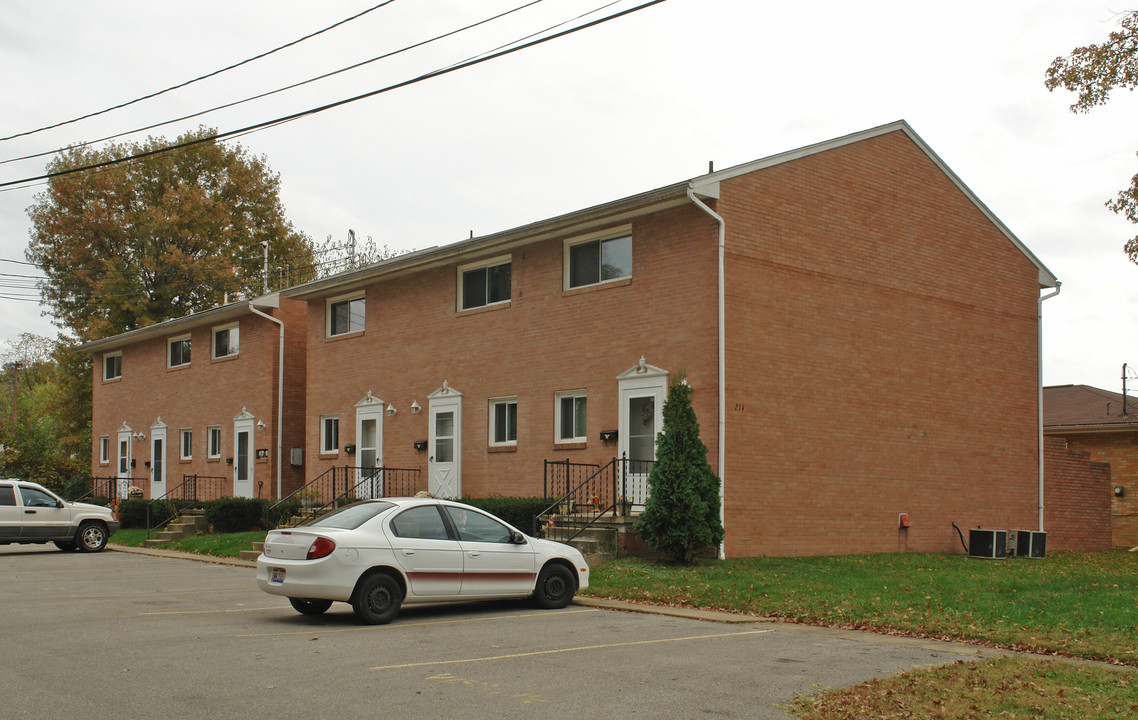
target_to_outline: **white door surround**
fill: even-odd
[[[356,412],[355,434],[356,440],[356,498],[383,497],[384,489],[374,471],[383,465],[383,432],[384,400],[377,398],[370,389],[366,396],[355,404]]]
[[[254,444],[255,418],[244,406],[241,413],[234,417],[233,470],[233,496],[240,498],[252,498],[254,483]]]
[[[159,418],[151,427],[151,465],[150,469],[151,483],[150,499],[155,499],[165,495],[168,490],[166,485],[167,469],[166,463],[167,449],[167,425]]]
[[[123,425],[118,429],[117,436],[118,443],[116,473],[117,481],[117,496],[119,500],[127,499],[128,495],[130,480],[132,473],[131,467],[133,431],[124,421]]]
[[[667,396],[668,372],[661,368],[646,364],[642,356],[637,364],[617,377],[619,402],[618,415],[618,452],[621,458],[628,458],[628,486],[624,493],[630,497],[634,506],[642,506],[648,497],[647,475],[650,465],[644,461],[654,461],[656,437],[662,429],[663,417],[663,406]]]
[[[462,393],[452,388],[444,381],[443,386],[428,396],[429,441],[428,454],[428,491],[440,497],[456,498],[461,497],[462,416]]]

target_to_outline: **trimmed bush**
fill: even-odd
[[[243,532],[255,528],[260,529],[263,525],[263,519],[269,504],[268,500],[251,498],[223,498],[205,503],[205,516],[214,533],[224,533]]]
[[[528,535],[534,531],[533,525],[534,517],[553,502],[553,500],[534,497],[514,497],[492,496],[483,498],[475,498],[463,497],[460,501],[483,510],[496,516]]]
[[[147,510],[151,501],[140,499],[127,499],[121,501],[118,506],[117,513],[124,529],[136,528],[147,529]],[[150,527],[157,527],[166,521],[174,515],[173,508],[168,502],[162,501],[155,503],[150,509]]]

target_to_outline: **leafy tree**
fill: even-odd
[[[1111,91],[1117,88],[1133,90],[1138,86],[1138,11],[1131,11],[1122,15],[1119,30],[1110,33],[1104,43],[1075,48],[1068,57],[1056,57],[1047,71],[1045,84],[1049,91],[1062,88],[1078,93],[1077,101],[1069,107],[1073,113],[1085,113],[1108,101]],[[1134,175],[1130,187],[1119,192],[1116,198],[1105,203],[1107,208],[1134,223],[1138,223],[1138,175]],[[1125,243],[1124,249],[1132,262],[1138,263],[1138,235]]]
[[[40,289],[56,323],[71,330],[81,342],[101,338],[222,304],[227,293],[260,294],[263,288],[263,241],[268,243],[270,269],[283,265],[312,268],[312,241],[287,221],[279,196],[279,176],[271,172],[264,158],[252,156],[242,146],[211,141],[101,168],[53,177],[27,210],[33,224],[26,256],[47,276]],[[150,138],[142,144],[114,144],[102,149],[72,148],[48,164],[48,171],[54,173],[163,149],[172,144],[161,138]],[[211,138],[217,131],[204,127],[177,138],[176,144]]]
[[[698,421],[692,407],[692,390],[681,370],[672,381],[663,410],[663,428],[657,439],[656,460],[648,477],[649,497],[635,527],[642,540],[677,563],[690,564],[701,552],[723,541],[724,530],[720,517],[720,480],[711,469],[707,459],[707,448],[701,440]]]
[[[318,277],[324,277],[337,273],[359,268],[393,258],[414,250],[393,250],[386,243],[379,247],[371,235],[361,242],[355,242],[354,233],[347,243],[336,242],[331,235],[327,236],[324,242],[315,247],[313,254],[315,258],[315,272]]]

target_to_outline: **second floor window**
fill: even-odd
[[[103,356],[104,371],[103,380],[109,380],[121,378],[122,370],[122,355],[119,351],[118,353],[107,354]]]
[[[221,429],[217,426],[212,426],[207,429],[207,440],[208,444],[207,451],[208,457],[213,458],[219,458],[221,454]]]
[[[517,398],[502,398],[492,400],[490,406],[490,445],[515,445],[517,440]]]
[[[181,459],[192,459],[192,429],[186,428],[180,430]]]
[[[362,294],[354,297],[329,300],[327,307],[327,333],[328,337],[363,331],[365,319],[365,299]]]
[[[511,263],[508,257],[504,260],[500,258],[480,267],[468,267],[460,268],[460,309],[464,310],[509,301],[511,297]]]
[[[582,242],[569,245],[567,250],[568,274],[568,289],[596,284],[631,276],[632,270],[632,238],[630,234],[614,238]]]
[[[168,366],[172,368],[190,364],[191,356],[191,340],[189,335],[169,340]]]
[[[213,356],[215,359],[238,355],[239,353],[239,327],[236,325],[226,327],[213,329]]]
[[[331,454],[338,453],[338,416],[334,415],[329,415],[321,417],[321,453],[326,454]]]

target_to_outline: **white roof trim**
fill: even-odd
[[[738,177],[742,175],[883,135],[899,131],[909,137],[942,171],[1000,232],[1004,234],[1021,253],[1037,267],[1039,286],[1047,288],[1057,287],[1058,281],[1056,277],[967,186],[911,127],[905,120],[899,120],[891,123],[735,166],[708,174],[692,180],[691,187],[697,193],[713,192],[718,196],[718,186],[721,181]]]

